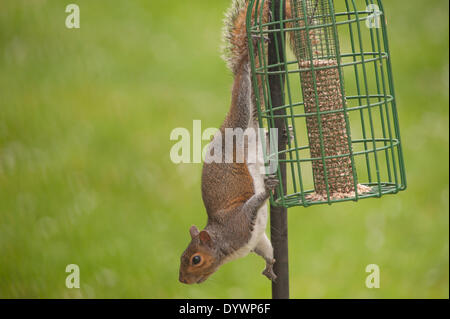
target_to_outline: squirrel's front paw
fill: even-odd
[[[270,41],[269,37],[265,35],[262,36],[258,34],[252,34],[252,38],[254,46],[257,46],[258,42],[262,40],[265,42],[263,43],[269,43]]]
[[[267,175],[269,176],[265,176],[264,182],[266,191],[270,192],[277,188],[279,184],[279,181],[276,175]]]
[[[266,263],[266,267],[262,273],[264,275],[269,279],[274,282],[276,281],[277,277],[273,270],[273,264],[275,263],[275,259],[271,262],[273,263]]]

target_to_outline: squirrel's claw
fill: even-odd
[[[266,267],[262,273],[264,275],[269,279],[274,282],[276,281],[277,277],[273,270],[273,266],[275,262],[275,259],[273,259],[272,262],[266,262]]]

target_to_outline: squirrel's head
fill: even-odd
[[[220,265],[214,243],[208,231],[204,230],[200,232],[196,226],[192,226],[190,229],[191,241],[181,257],[181,261],[179,277],[179,281],[186,284],[201,283],[203,282],[218,269]]]

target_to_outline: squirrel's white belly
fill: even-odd
[[[256,148],[249,148],[248,152],[256,151],[256,154],[248,154],[247,161],[247,166],[253,181],[254,193],[257,194],[264,192],[265,188],[264,182],[265,172],[263,150],[259,133],[260,133],[257,119],[253,118],[253,115],[256,114],[255,110],[255,106],[251,99],[251,95],[249,95],[249,102],[251,118],[249,119],[248,128],[253,129],[255,134],[250,134],[248,137],[248,145],[256,145]],[[245,245],[226,258],[226,262],[239,258],[244,257],[254,250],[257,245],[264,237],[267,224],[268,214],[268,210],[265,202],[258,211],[254,227],[249,240]],[[250,74],[248,72],[248,80],[251,84]]]
[[[249,163],[248,166],[249,172],[253,179],[255,194],[261,193],[265,191],[264,178],[264,159],[262,155],[262,152],[258,152],[256,163]],[[260,238],[264,233],[266,228],[268,215],[267,209],[267,205],[265,203],[258,211],[254,229],[251,238],[249,242],[250,249],[253,250],[258,242]],[[260,143],[257,143],[258,147],[261,147]]]
[[[265,230],[267,225],[268,213],[267,205],[264,203],[257,213],[257,216],[254,227],[249,240],[245,245],[236,251],[231,255],[227,258],[227,262],[235,259],[243,257],[247,255],[254,250],[257,245],[263,237],[265,233]],[[252,177],[253,181],[255,194],[261,193],[265,191],[264,178],[264,160],[262,152],[257,152],[256,160],[248,163],[247,164],[249,172]],[[258,147],[261,147],[258,137]]]
[[[233,260],[247,256],[250,252],[254,251],[254,250],[258,243],[262,240],[264,236],[267,223],[267,206],[263,205],[258,212],[258,216],[256,221],[255,226],[251,234],[250,240],[245,245],[228,256],[223,262],[228,262]]]

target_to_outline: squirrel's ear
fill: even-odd
[[[199,232],[198,228],[194,225],[190,227],[190,232],[191,238],[192,238],[196,237],[199,233]]]
[[[200,241],[204,244],[208,244],[208,246],[211,242],[211,238],[209,234],[206,230],[204,230],[200,232],[199,237],[200,235]]]

